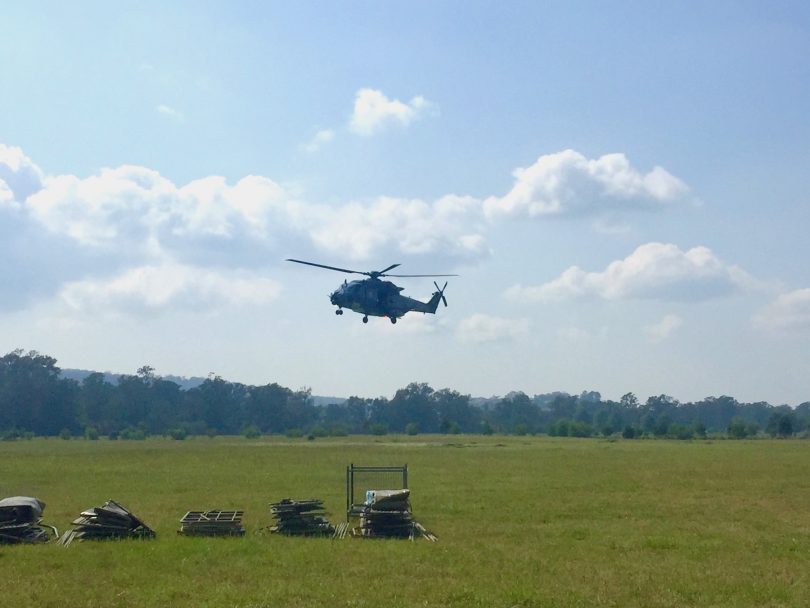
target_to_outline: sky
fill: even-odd
[[[274,382],[320,395],[386,397],[413,381],[477,396],[595,390],[607,398],[668,394],[684,402],[728,394],[742,401],[798,404],[810,398],[810,6],[803,2],[433,2],[35,2],[3,4],[0,16],[0,351],[35,350],[53,356],[61,367],[128,373],[149,364],[160,374],[209,375],[256,385]],[[387,319],[335,314],[327,297],[348,275],[283,261],[289,257],[368,272],[399,263],[402,274],[453,273],[437,315],[408,314],[393,326]],[[431,279],[397,279],[405,294],[425,300],[435,290]]]

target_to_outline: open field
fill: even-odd
[[[45,439],[0,443],[0,496],[33,495],[46,502],[45,520],[63,531],[81,510],[113,498],[126,505],[158,532],[157,540],[36,546],[0,547],[2,605],[19,606],[629,606],[810,606],[810,441],[728,441],[700,442],[579,440],[524,437],[410,437],[353,437],[312,441],[269,438],[255,440],[233,437],[118,442]],[[439,536],[439,543],[285,538],[256,534],[271,522],[267,503],[286,497],[323,499],[333,521],[342,521],[345,502],[345,465],[409,463],[414,516]],[[189,509],[244,508],[248,535],[241,539],[180,538],[175,534],[180,517]]]

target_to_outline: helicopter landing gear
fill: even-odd
[[[392,317],[391,316],[390,321],[392,324],[396,324],[397,320],[397,318],[396,317]]]
[[[343,315],[343,310],[341,309],[337,309],[336,311],[335,309],[335,314],[338,315]]]
[[[367,323],[368,323],[368,316],[364,316],[362,320],[364,324]]]

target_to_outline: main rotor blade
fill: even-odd
[[[388,274],[384,276],[403,278],[428,277],[454,277],[460,275],[454,274]]]
[[[397,267],[401,265],[402,264],[397,263],[392,265],[388,267],[383,270],[376,272],[375,274],[383,276],[387,271]],[[391,276],[395,276],[393,275],[388,275]]]
[[[335,267],[321,264],[304,261],[295,259],[285,259],[288,261],[322,268],[329,269],[346,273],[359,274],[369,274],[363,272]]]

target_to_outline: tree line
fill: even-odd
[[[269,434],[316,437],[330,435],[404,433],[469,433],[542,434],[579,437],[600,436],[691,438],[722,434],[733,439],[766,435],[784,437],[810,434],[810,401],[794,407],[763,402],[742,403],[729,396],[708,397],[698,402],[682,403],[667,395],[650,396],[644,403],[630,392],[617,401],[602,398],[598,392],[586,391],[578,395],[555,393],[531,396],[516,391],[500,398],[476,399],[448,388],[437,390],[424,383],[412,383],[398,390],[391,399],[353,396],[342,402],[316,406],[309,389],[293,390],[275,383],[256,386],[227,381],[213,374],[198,386],[184,390],[178,384],[155,375],[153,367],[143,366],[131,375],[120,375],[115,383],[108,381],[103,373],[92,373],[80,381],[63,377],[55,359],[34,351],[15,350],[0,358],[0,435],[6,439],[42,436],[139,439],[151,435],[166,435],[181,439],[189,435],[243,434],[250,436]]]

